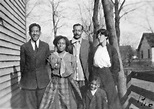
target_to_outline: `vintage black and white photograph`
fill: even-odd
[[[154,0],[0,0],[0,109],[154,109]]]

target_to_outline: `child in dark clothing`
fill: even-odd
[[[107,98],[106,93],[103,89],[99,88],[100,86],[100,82],[101,82],[99,77],[94,75],[91,79],[90,82],[89,87],[83,98],[85,106],[84,105],[85,109],[108,109],[108,102]]]

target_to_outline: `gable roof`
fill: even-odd
[[[146,38],[149,45],[149,46],[154,47],[154,33],[143,33],[142,38],[141,39],[137,50],[139,50],[141,45],[144,38]]]

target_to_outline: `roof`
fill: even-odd
[[[151,47],[154,47],[154,33],[143,33],[142,38],[141,39],[137,50],[139,50],[141,45],[144,38],[146,38],[148,43]]]

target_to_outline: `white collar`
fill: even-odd
[[[93,90],[91,90],[91,94],[94,95],[96,93],[97,89]]]
[[[72,43],[74,43],[78,41],[79,41],[80,45],[81,44],[82,38],[76,39],[73,37],[72,39]]]
[[[36,42],[37,47],[39,47],[39,42],[40,42],[39,38]],[[35,43],[32,39],[31,42],[32,44],[36,44]]]

